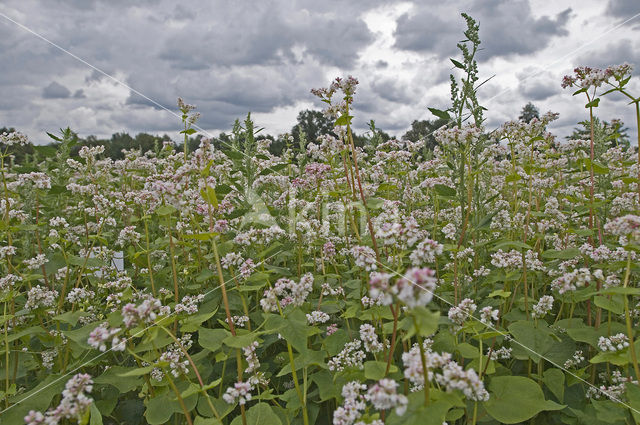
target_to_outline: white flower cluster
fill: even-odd
[[[449,309],[448,314],[449,319],[457,326],[462,326],[467,319],[476,311],[477,307],[474,301],[468,298],[464,298],[458,305],[453,307]]]
[[[238,404],[243,405],[252,398],[251,391],[254,387],[248,382],[244,382],[240,381],[235,383],[233,387],[227,388],[226,392],[222,396],[225,402],[229,404],[240,403]]]
[[[350,252],[354,259],[355,264],[359,267],[363,268],[367,271],[373,271],[377,269],[376,258],[375,251],[374,253],[373,249],[367,246],[354,246]]]
[[[160,301],[150,296],[146,296],[146,298],[138,305],[131,303],[126,304],[122,309],[123,322],[127,328],[131,328],[141,323],[151,323],[159,316],[170,314],[170,307],[162,305]]]
[[[640,241],[640,216],[630,214],[608,221],[603,228],[608,232],[615,235],[626,238],[630,237],[632,241],[636,242]]]
[[[31,410],[24,419],[26,425],[59,425],[65,419],[72,420],[79,423],[83,422],[93,400],[87,395],[91,393],[93,386],[93,382],[90,375],[86,374],[76,374],[66,383],[65,388],[62,393],[62,398],[59,404],[56,408],[48,410],[44,415],[40,412]]]
[[[310,272],[301,277],[299,284],[290,279],[284,278],[279,279],[272,288],[265,290],[264,297],[259,301],[264,311],[278,311],[278,304],[282,307],[289,305],[298,306],[302,305],[313,288],[314,277]]]
[[[34,310],[40,308],[49,308],[54,307],[59,295],[57,290],[49,290],[39,285],[37,285],[29,290],[27,294],[27,301],[24,306],[27,311]]]
[[[591,281],[591,273],[589,269],[585,268],[579,268],[581,269],[576,269],[571,272],[564,273],[563,275],[553,280],[550,287],[562,294],[568,291],[574,291],[578,288],[584,286]]]
[[[426,263],[433,263],[438,255],[442,254],[443,250],[443,245],[433,240],[429,239],[425,239],[425,240],[419,243],[414,250],[410,255],[410,259],[414,266],[418,266],[422,265]]]
[[[441,354],[433,352],[430,348],[425,347],[425,362],[428,372],[428,377],[429,381],[435,380],[440,386],[445,388],[447,392],[451,392],[455,390],[460,390],[468,399],[476,401],[485,401],[489,399],[489,394],[484,387],[484,384],[473,368],[466,370],[451,358],[451,354],[446,352]],[[404,376],[414,385],[412,389],[414,391],[422,389],[425,385],[424,378],[422,358],[418,345],[414,344],[410,351],[403,353],[402,358],[405,367]]]
[[[112,348],[111,349],[115,351],[124,351],[126,344],[126,339],[121,339],[116,335],[122,330],[119,328],[110,328],[108,323],[103,323],[95,328],[89,335],[87,342],[90,346],[103,352],[106,351],[107,347],[106,342],[110,340]]]
[[[204,294],[199,294],[194,296],[190,295],[187,295],[182,298],[181,303],[176,304],[174,308],[175,313],[178,314],[183,312],[188,315],[192,315],[198,312],[198,305],[204,298]]]
[[[483,324],[487,325],[491,325],[492,321],[497,322],[499,318],[499,310],[489,306],[485,307],[483,307],[480,311],[480,320]]]
[[[341,352],[329,360],[328,365],[330,371],[343,371],[347,367],[352,367],[360,369],[364,368],[363,363],[366,356],[364,352],[360,348],[363,343],[359,340],[355,340],[347,343]]]
[[[249,321],[249,317],[244,315],[240,316],[235,315],[230,318],[235,327],[244,327],[247,322]],[[228,323],[228,319],[227,318],[223,319]]]
[[[629,341],[627,336],[623,333],[619,333],[609,337],[600,336],[598,340],[598,346],[600,350],[605,351],[609,351],[613,352],[623,350],[629,346]]]
[[[426,306],[432,300],[436,285],[435,271],[428,268],[419,268],[415,267],[407,270],[403,276],[392,286],[389,284],[391,275],[384,273],[372,273],[370,276],[369,289],[369,293],[372,299],[379,300],[382,305],[390,305],[393,301],[393,296],[410,308]]]
[[[330,316],[326,313],[319,310],[315,310],[309,314],[305,314],[309,325],[315,325],[313,324],[323,323],[327,322],[330,318]]]
[[[377,410],[386,410],[394,408],[397,415],[401,416],[405,413],[408,403],[407,397],[403,394],[398,394],[397,389],[398,383],[394,380],[385,378],[380,380],[369,388],[364,398],[371,403]]]
[[[582,350],[577,350],[573,355],[572,357],[566,360],[563,366],[566,369],[574,368],[578,366],[583,362],[585,361],[585,358],[583,354]]]
[[[384,347],[382,343],[378,341],[378,338],[375,329],[372,325],[366,323],[361,325],[359,330],[360,338],[364,345],[364,347],[367,352],[376,353],[382,351]]]
[[[533,307],[532,316],[534,318],[543,318],[546,314],[550,312],[553,307],[554,298],[550,295],[543,295],[539,300]]]
[[[364,396],[360,393],[368,388],[363,384],[357,381],[351,381],[344,385],[342,389],[342,395],[344,399],[344,403],[334,411],[333,418],[333,425],[352,425],[361,417],[362,413],[366,408],[366,404]]]

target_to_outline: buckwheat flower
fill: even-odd
[[[32,173],[20,174],[18,176],[18,182],[20,185],[24,185],[29,182],[33,184],[33,187],[40,189],[51,189],[51,182],[49,177],[45,173],[39,172],[30,172]]]
[[[605,231],[618,236],[623,237],[630,238],[631,241],[638,242],[640,241],[640,216],[630,214],[616,218],[607,222],[604,227]]]
[[[93,386],[93,382],[90,375],[86,374],[77,374],[66,382],[65,388],[62,392],[62,398],[57,408],[49,409],[43,416],[40,412],[32,411],[25,417],[25,422],[33,424],[37,424],[56,425],[65,419],[73,420],[80,423],[87,413],[93,401],[87,394],[91,393]]]
[[[192,315],[198,312],[198,304],[201,303],[204,298],[204,294],[199,294],[194,296],[190,295],[187,295],[182,298],[181,303],[176,304],[173,311],[177,314],[185,312],[188,315]]]
[[[347,343],[342,351],[328,361],[328,366],[330,371],[343,371],[347,367],[353,367],[359,369],[363,369],[363,362],[366,356],[364,352],[360,350],[361,344],[361,340],[355,340]]]
[[[75,303],[82,303],[87,302],[94,298],[95,294],[93,291],[82,288],[73,288],[68,294],[66,298],[67,302],[74,304]]]
[[[41,354],[43,366],[47,369],[52,369],[54,365],[54,360],[58,353],[57,347],[52,349],[48,350],[42,352]]]
[[[40,308],[49,308],[54,307],[59,296],[58,291],[54,290],[49,290],[39,285],[37,285],[29,290],[27,294],[27,301],[24,307],[27,310],[34,310]]]
[[[452,223],[448,223],[448,224],[444,226],[441,230],[445,237],[446,238],[451,240],[455,240],[456,232],[456,228],[454,224]]]
[[[18,132],[10,132],[12,133],[3,132],[0,136],[0,143],[6,146],[18,145],[22,145],[22,146],[26,145],[30,143],[27,136],[22,133]]]
[[[370,274],[369,287],[369,293],[372,299],[376,299],[380,300],[381,305],[390,305],[393,301],[391,290],[390,280],[392,276],[391,274],[378,272],[374,272]]]
[[[338,325],[334,323],[327,326],[326,331],[326,336],[329,336],[336,332],[338,329]]]
[[[49,224],[50,226],[55,227],[68,228],[69,226],[65,218],[61,217],[54,217],[49,220]]]
[[[0,247],[0,260],[4,260],[7,257],[14,256],[16,252],[16,248],[14,246],[8,245]]]
[[[499,318],[499,310],[489,306],[485,307],[483,307],[480,311],[480,321],[486,325],[490,325],[492,322],[497,322]]]
[[[386,410],[394,408],[397,415],[401,416],[405,413],[408,403],[407,397],[403,394],[398,394],[397,389],[398,383],[394,380],[385,378],[380,380],[369,388],[365,397],[366,400],[370,401],[377,410]]]
[[[564,365],[563,365],[565,369],[575,368],[585,361],[585,358],[583,354],[582,350],[577,350],[573,355],[573,356],[565,361]]]
[[[159,300],[149,296],[138,305],[131,303],[126,304],[122,309],[123,322],[128,329],[137,326],[138,324],[153,323],[158,316],[166,315],[170,313],[170,308],[167,306],[163,306]]]
[[[229,387],[223,395],[223,400],[229,404],[239,403],[241,405],[245,405],[247,401],[250,401],[252,397],[251,393],[252,387],[251,383],[245,382],[240,381],[235,383],[233,387]]]
[[[425,240],[419,243],[411,254],[410,259],[414,266],[419,266],[426,263],[434,263],[436,256],[442,254],[443,250],[443,245],[433,240],[429,239],[425,239]]]
[[[532,316],[534,318],[543,318],[546,314],[550,312],[553,307],[554,297],[549,295],[543,295],[540,299],[533,307]]]
[[[360,393],[368,388],[363,384],[357,381],[351,381],[342,386],[342,395],[344,399],[343,404],[334,411],[333,418],[333,425],[353,425],[361,416],[366,407],[365,397]]]
[[[31,269],[34,270],[39,268],[45,264],[49,261],[44,254],[39,254],[34,257],[30,259],[26,259],[23,261],[26,266]]]
[[[436,374],[436,380],[440,385],[445,386],[447,392],[458,390],[462,391],[467,399],[477,401],[485,401],[489,400],[489,394],[484,387],[484,384],[477,374],[474,369],[470,369],[464,370],[456,361],[450,361],[442,366],[442,374]]]
[[[306,315],[307,320],[309,325],[315,325],[313,324],[323,323],[327,322],[330,318],[330,317],[327,313],[317,310],[316,310],[311,313]]]
[[[241,316],[237,316],[235,315],[231,317],[231,320],[235,327],[244,327],[247,322],[249,321],[249,317],[245,316],[246,315]],[[226,317],[224,322],[228,323],[228,319]]]
[[[468,298],[465,298],[456,306],[449,309],[448,316],[453,323],[459,327],[463,325],[466,320],[476,311],[477,307],[474,301]]]
[[[135,231],[135,226],[128,226],[120,231],[116,244],[121,247],[125,247],[127,245],[131,244],[135,244],[139,242],[141,238],[141,234]]]
[[[230,267],[238,267],[244,260],[244,259],[241,254],[234,252],[230,252],[220,259],[221,265],[224,269],[228,269]]]
[[[622,333],[618,333],[618,334],[608,337],[601,336],[598,340],[598,346],[600,350],[605,351],[609,351],[613,352],[623,350],[629,346],[629,341],[627,336]]]
[[[331,241],[327,242],[323,245],[323,254],[325,259],[329,259],[333,258],[336,254],[336,251],[335,246]]]
[[[28,425],[48,425],[45,416],[40,412],[32,410],[30,410],[28,414],[24,417],[25,424]],[[50,420],[49,423],[51,423]],[[57,422],[54,423],[57,424]]]
[[[391,290],[398,298],[402,302],[409,308],[420,307],[424,307],[432,300],[436,285],[435,271],[428,268],[419,268],[415,267],[407,270],[403,276],[396,283]]]
[[[284,307],[290,304],[294,306],[300,306],[305,302],[307,297],[313,288],[313,283],[314,279],[312,273],[307,273],[303,275],[298,283],[290,279],[284,278],[279,279],[272,288],[265,290],[263,298],[259,301],[264,311],[277,311],[279,302],[280,306]]]
[[[22,277],[12,274],[7,274],[4,276],[0,277],[0,291],[10,290],[14,287],[16,283],[22,281]]]
[[[496,350],[491,350],[491,348],[488,348],[488,355],[491,361],[492,360],[498,360],[502,359],[503,360],[510,359],[512,354],[512,348],[508,347],[502,347]]]
[[[573,271],[565,273],[552,281],[551,288],[562,294],[568,291],[574,291],[578,288],[584,286],[591,281],[591,273],[589,269],[585,268],[581,268]]]
[[[357,266],[362,268],[366,271],[373,271],[377,269],[376,258],[375,253],[371,247],[365,246],[353,246],[350,251],[351,255],[354,257],[354,261]]]
[[[117,335],[121,330],[120,328],[111,328],[107,323],[103,323],[94,329],[89,335],[87,342],[90,346],[103,352],[106,351],[107,347],[106,343],[110,341],[112,346],[112,350],[117,351],[124,351],[126,342],[120,339]]]
[[[382,351],[384,347],[382,343],[378,341],[378,337],[376,333],[375,329],[372,325],[368,324],[362,324],[359,331],[360,337],[362,341],[367,352],[376,353]]]
[[[172,375],[177,378],[182,375],[186,375],[189,371],[189,361],[185,359],[184,351],[188,350],[193,345],[191,334],[185,334],[179,339],[179,343],[173,343],[159,356],[159,361],[169,363],[169,368]]]

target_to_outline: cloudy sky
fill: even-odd
[[[258,125],[273,135],[290,130],[299,109],[322,108],[308,90],[327,85],[334,77],[351,74],[361,80],[355,102],[356,125],[362,129],[371,118],[388,133],[401,136],[414,119],[432,118],[426,107],[446,108],[449,104],[449,73],[453,71],[448,58],[460,56],[455,46],[465,27],[459,12],[467,12],[479,21],[483,49],[478,56],[481,79],[494,76],[480,91],[481,104],[488,108],[486,125],[490,129],[518,116],[522,106],[531,100],[542,111],[560,112],[560,119],[553,129],[566,136],[575,123],[586,118],[585,102],[560,89],[561,77],[578,65],[604,66],[625,62],[635,65],[636,75],[640,75],[640,15],[639,0],[580,0],[576,1],[520,0],[476,0],[395,2],[376,0],[326,0],[194,1],[184,2],[157,0],[3,0],[0,6],[0,126],[12,126],[28,134],[36,142],[47,141],[45,132],[69,126],[80,134],[105,136],[121,131],[177,134],[180,119],[159,106],[174,110],[177,96],[197,106],[202,115],[199,125],[213,134],[229,129],[235,119],[251,111]],[[622,118],[636,137],[634,109],[621,98],[607,97],[597,112],[603,119]],[[635,94],[640,94],[640,76],[631,81]],[[37,34],[73,54],[77,59],[42,40]],[[107,78],[88,64],[113,77]]]

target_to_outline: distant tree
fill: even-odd
[[[537,107],[530,102],[524,106],[518,119],[527,123],[528,123],[534,118],[539,118],[539,111]]]
[[[402,137],[403,140],[408,140],[414,142],[416,142],[422,138],[425,142],[425,150],[433,150],[437,144],[437,142],[433,134],[436,130],[448,123],[445,119],[440,118],[435,120],[414,120],[411,125],[411,127]]]
[[[297,122],[292,128],[290,133],[294,138],[294,145],[297,146],[299,142],[299,135],[301,130],[305,133],[307,142],[315,142],[318,137],[325,134],[329,134],[336,135],[333,133],[334,121],[324,115],[321,111],[315,110],[303,110],[298,113]]]

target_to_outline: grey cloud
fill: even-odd
[[[558,76],[554,76],[549,72],[541,70],[537,68],[528,68],[517,75],[519,81],[518,86],[518,90],[527,100],[536,101],[542,101],[562,92],[560,85],[560,80]]]
[[[609,0],[608,5],[607,3],[606,13],[612,16],[625,19],[630,18],[639,13],[640,13],[640,3],[636,0]]]
[[[71,94],[70,90],[66,87],[54,81],[53,80],[50,84],[43,89],[42,97],[46,99],[57,99],[68,98]]]
[[[86,96],[83,89],[79,89],[75,91],[73,95],[73,98],[78,99],[82,99],[86,98]]]
[[[534,17],[528,0],[477,0],[471,5],[469,14],[479,22],[482,51],[478,53],[478,59],[487,60],[493,57],[530,54],[545,48],[554,37],[569,35],[566,28],[572,9],[567,9],[553,17],[545,16],[538,18]],[[456,44],[460,39],[460,34],[464,27],[464,21],[459,15],[445,19],[429,3],[421,3],[417,12],[411,15],[405,14],[398,19],[395,34],[395,46],[400,49],[435,54],[442,58],[457,53]]]
[[[408,88],[405,83],[401,83],[397,78],[376,78],[371,84],[371,88],[374,93],[378,94],[381,98],[391,102],[400,103],[410,103],[412,100],[412,95],[409,93]]]

